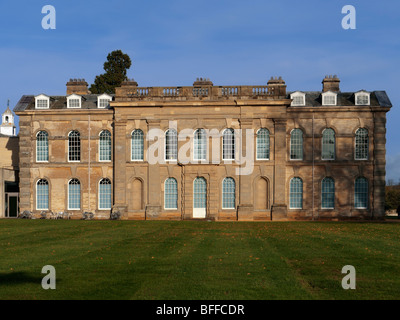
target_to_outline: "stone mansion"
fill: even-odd
[[[19,181],[20,211],[29,210],[38,213],[45,211],[67,211],[80,218],[83,212],[92,212],[96,218],[109,219],[111,211],[118,211],[123,219],[169,219],[258,220],[379,219],[384,218],[385,174],[386,114],[391,109],[391,103],[385,91],[341,92],[339,79],[335,76],[326,76],[322,82],[322,90],[309,92],[287,92],[285,82],[279,77],[271,78],[266,85],[250,86],[216,86],[208,79],[198,78],[192,86],[172,87],[141,87],[133,80],[127,80],[111,95],[106,94],[96,95],[89,92],[87,83],[82,79],[72,79],[67,83],[66,96],[49,96],[44,93],[23,96],[13,110],[19,117]]]

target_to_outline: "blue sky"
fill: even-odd
[[[391,0],[372,1],[368,0],[329,1],[321,0],[251,0],[247,1],[227,0],[206,0],[200,1],[184,0],[110,1],[16,0],[0,2],[0,112],[4,112],[9,98],[12,109],[23,94],[65,94],[65,85],[69,78],[84,78],[91,84],[96,75],[103,73],[103,65],[109,52],[120,49],[131,57],[133,64],[127,75],[137,80],[140,86],[191,85],[197,77],[208,77],[217,85],[265,84],[271,76],[282,76],[290,90],[321,91],[321,81],[326,74],[337,74],[341,80],[342,91],[375,90],[386,90],[394,106],[387,116],[387,179],[400,180],[400,112],[398,106],[400,102],[400,2]],[[357,30],[344,30],[341,25],[343,5],[351,4],[357,9]],[[41,25],[43,5],[54,5],[56,12],[56,30],[44,30]]]

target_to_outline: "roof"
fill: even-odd
[[[392,107],[392,104],[385,91],[374,91],[370,93],[370,106],[377,107]],[[287,93],[287,98],[290,99],[290,94],[297,92],[303,92],[306,97],[306,107],[315,107],[322,106],[322,92],[318,91],[293,91]],[[18,112],[31,110],[35,110],[35,95],[23,95],[15,107],[13,111]],[[355,92],[337,92],[337,106],[355,106]],[[98,109],[97,104],[98,97],[104,94],[89,94],[87,95],[83,95],[81,109]],[[50,109],[54,110],[61,109],[67,109],[67,96],[49,96],[50,100]],[[113,97],[116,95],[111,95],[109,96]]]
[[[31,110],[35,110],[35,95],[23,95],[17,104],[14,108],[14,112],[26,111]],[[86,95],[78,95],[83,97],[82,104],[80,109],[98,109],[97,103],[98,101],[98,97],[104,94],[90,94]],[[49,96],[50,100],[50,109],[56,110],[59,109],[67,109],[67,97],[72,96],[70,95],[66,96]],[[112,97],[115,95],[108,95]],[[108,109],[106,108],[100,108],[103,109]]]
[[[370,106],[380,107],[393,107],[385,91],[374,91],[370,93]],[[322,106],[322,92],[318,91],[299,91],[304,93],[306,97],[306,102],[305,106],[308,107],[310,106],[315,107]],[[337,106],[355,106],[355,99],[354,94],[357,92],[337,92]],[[288,92],[287,98],[290,98],[290,93],[300,92],[298,91],[294,91],[292,92]]]

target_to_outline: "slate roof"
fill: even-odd
[[[370,93],[370,106],[392,107],[391,102],[385,91],[374,91]],[[23,95],[12,111],[17,112],[31,110],[35,110],[35,95]],[[322,106],[322,97],[320,91],[299,91],[306,94],[306,107],[315,107]],[[339,92],[337,95],[337,106],[355,106],[355,101],[354,92]],[[54,110],[61,109],[67,109],[67,96],[50,96],[50,109]],[[83,95],[81,110],[82,109],[98,109],[97,104],[97,97],[101,95],[93,94]],[[287,98],[290,99],[291,92],[287,92]],[[109,95],[113,97],[115,95]],[[295,108],[301,108],[300,106]]]
[[[393,107],[385,91],[374,91],[370,93],[370,106]],[[320,91],[315,92],[311,91],[298,91],[306,94],[306,107],[312,106],[315,107],[322,106],[322,96]],[[338,92],[337,95],[337,106],[355,106],[355,99],[354,92]],[[290,94],[295,92],[288,92],[287,98],[290,99]]]

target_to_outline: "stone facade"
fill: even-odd
[[[67,96],[48,96],[48,107],[39,108],[35,96],[23,96],[14,110],[20,118],[20,210],[42,211],[38,207],[37,185],[39,180],[48,181],[48,210],[73,212],[75,217],[80,217],[84,211],[92,211],[97,218],[109,218],[111,210],[120,212],[123,219],[194,219],[198,194],[193,182],[200,177],[205,181],[203,218],[219,220],[244,220],[379,219],[384,217],[386,117],[391,105],[384,91],[365,92],[368,102],[357,103],[357,92],[340,92],[338,77],[325,77],[322,91],[296,93],[305,100],[299,105],[293,103],[295,93],[286,92],[286,83],[280,78],[272,78],[265,86],[215,86],[207,79],[199,79],[190,87],[158,87],[142,88],[133,80],[125,81],[112,96],[109,107],[99,108],[98,96],[87,93],[87,84],[84,80],[70,81],[67,85]],[[193,160],[193,132],[198,129],[204,129],[206,133],[205,143],[206,160]],[[176,162],[166,159],[166,131],[174,128],[178,135]],[[322,159],[323,131],[328,128],[334,131],[334,159]],[[100,161],[100,135],[105,130],[111,133],[112,153],[110,161]],[[322,208],[322,182],[327,176],[334,180],[333,206]],[[356,156],[356,133],[359,128],[367,129],[367,156],[359,161]],[[257,159],[257,133],[262,127],[268,130],[268,157]],[[69,161],[70,146],[68,136],[73,130],[80,133],[80,161]],[[355,205],[355,180],[360,177],[367,180],[366,206]],[[234,129],[234,160],[223,160],[225,129]],[[132,159],[132,134],[135,130],[143,132],[143,159]],[[104,178],[111,182],[111,208],[101,209],[99,190]],[[69,181],[79,179],[79,209],[69,211]],[[48,161],[38,161],[38,133],[44,131],[48,134]],[[291,152],[293,129],[302,129],[301,158],[293,160]],[[294,177],[302,180],[301,207],[291,205],[291,198],[295,196],[290,184]],[[167,207],[166,181],[169,177],[175,179],[177,187],[172,196],[177,206]],[[67,97],[71,94],[81,95],[80,107],[68,107]],[[226,177],[234,180],[234,189],[226,192],[223,186]],[[335,96],[335,104],[324,103],[322,93]],[[226,207],[224,197],[229,198],[234,205]]]

